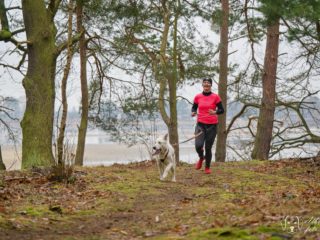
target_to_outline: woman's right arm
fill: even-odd
[[[191,111],[191,115],[192,117],[196,115],[197,114],[198,104],[194,103],[193,104]]]

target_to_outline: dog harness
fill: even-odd
[[[168,148],[163,159],[162,157],[160,160],[162,162],[164,162],[168,155],[169,151],[169,150]]]

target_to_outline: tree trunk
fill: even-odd
[[[177,112],[176,91],[176,83],[174,77],[170,76],[169,75],[171,74],[168,74],[167,78],[159,81],[160,83],[159,104],[159,110],[163,120],[165,123],[168,129],[170,143],[173,144],[175,151],[176,163],[179,163],[179,144],[178,129]],[[164,100],[165,96],[165,88],[166,82],[168,82],[169,88],[169,106],[170,116],[167,115],[165,108]]]
[[[168,37],[170,26],[170,14],[165,2],[164,0],[163,4],[164,14],[164,29],[162,34],[162,38],[160,52],[160,62],[161,70],[162,74],[157,77],[160,84],[159,99],[159,110],[163,120],[167,126],[168,130],[170,143],[173,145],[175,151],[176,163],[179,164],[179,140],[178,131],[177,108],[177,82],[178,78],[177,69],[177,28],[178,16],[179,14],[177,9],[176,9],[174,21],[173,38],[174,44],[173,48],[172,63],[167,60],[166,53],[168,41]],[[165,91],[167,85],[169,89],[169,108],[170,116],[166,113],[164,101],[165,99]]]
[[[169,83],[169,100],[170,118],[170,122],[168,126],[170,143],[172,144],[175,150],[176,163],[179,163],[179,142],[178,129],[177,110],[176,91],[177,86],[176,85],[176,81],[174,77],[172,79],[168,79]]]
[[[26,97],[26,107],[23,119],[21,123],[23,137],[22,144],[22,167],[26,168],[34,166],[49,166],[53,164],[54,160],[52,152],[52,139],[54,112],[55,88],[56,49],[55,43],[56,29],[53,20],[53,16],[46,8],[44,0],[22,0],[22,8],[25,27],[28,44],[28,64],[27,73],[23,81],[23,85],[25,89]]]
[[[159,84],[159,94],[158,101],[159,111],[164,122],[168,128],[170,143],[173,144],[175,150],[176,160],[177,164],[179,161],[179,145],[177,113],[177,100],[176,98],[178,77],[177,64],[177,28],[179,12],[180,1],[178,0],[177,3],[174,21],[173,39],[174,43],[172,58],[172,61],[166,54],[168,43],[168,39],[170,27],[170,12],[167,6],[167,1],[161,1],[163,12],[163,21],[164,25],[162,33],[162,37],[159,51],[159,55],[153,54],[154,51],[147,48],[147,46],[141,41],[134,37],[134,35],[130,36],[134,38],[134,42],[140,44],[140,45],[144,51],[149,57],[152,62],[153,66],[153,71],[155,78]],[[165,104],[165,94],[167,89],[167,85],[169,89],[169,110],[170,114],[168,115],[166,111]]]
[[[0,0],[0,20],[1,26],[0,30],[5,30],[9,31],[9,25],[5,7],[4,0]]]
[[[68,109],[67,96],[66,89],[67,91],[67,82],[68,78],[73,55],[72,46],[72,28],[73,6],[73,0],[69,0],[68,27],[68,37],[67,58],[67,62],[65,67],[61,85],[62,108],[62,114],[60,124],[59,133],[57,141],[58,157],[58,164],[63,164],[63,159],[64,141],[67,116]]]
[[[272,137],[272,133],[274,117],[275,107],[275,98],[276,76],[278,56],[279,38],[279,18],[273,24],[267,28],[267,39],[265,56],[264,63],[264,72],[262,77],[263,89],[263,93],[261,105],[258,122],[257,128],[257,132],[255,140],[254,147],[252,154],[252,158],[255,159],[264,160],[268,159],[268,155],[270,150],[270,145]]]
[[[0,147],[0,170],[6,170],[6,165],[5,167],[2,157],[1,145]]]
[[[178,63],[177,54],[178,54],[177,49],[177,33],[178,21],[179,13],[180,1],[177,1],[177,5],[175,8],[175,13],[173,31],[173,53],[172,73],[172,77],[168,78],[169,91],[169,95],[170,117],[170,122],[169,129],[170,143],[174,145],[173,146],[175,150],[176,163],[178,164],[180,160],[179,155],[179,141],[178,128],[177,105],[177,86],[178,76],[177,61]]]
[[[81,71],[80,69],[81,91],[82,97],[81,104],[82,110],[81,115],[81,119],[78,136],[78,140],[75,160],[75,164],[81,166],[83,165],[84,152],[85,148],[85,141],[87,129],[88,117],[88,88],[87,84],[86,55],[86,46],[85,33],[84,28],[82,23],[83,15],[83,7],[82,0],[77,0],[77,29],[81,36],[79,41],[80,57],[80,65]]]
[[[215,156],[217,162],[225,162],[226,156],[226,145],[227,133],[226,129],[227,109],[227,88],[228,66],[228,28],[229,20],[228,22],[229,14],[229,0],[221,0],[222,10],[222,21],[220,35],[220,49],[219,58],[220,64],[219,79],[218,92],[225,110],[224,114],[218,116],[219,124],[217,134],[217,140]]]
[[[5,5],[4,0],[0,0],[0,41],[7,41],[12,37],[12,33],[10,32],[8,20],[7,15],[7,11]]]

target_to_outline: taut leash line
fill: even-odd
[[[202,134],[203,132],[204,131],[200,131],[200,132],[196,134],[190,138],[186,140],[179,142],[179,144],[181,144],[187,142],[196,138]],[[172,145],[178,145],[176,143]]]

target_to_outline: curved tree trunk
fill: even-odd
[[[279,38],[279,18],[273,24],[267,28],[267,39],[265,56],[264,63],[264,71],[262,79],[263,85],[263,93],[261,105],[258,122],[257,128],[257,132],[255,140],[254,147],[252,154],[252,159],[264,160],[268,159],[268,155],[270,150],[270,142],[271,144],[273,126],[275,107],[275,98],[276,76],[278,56]]]
[[[228,28],[229,20],[228,22],[229,14],[229,0],[221,0],[222,10],[222,21],[220,35],[220,49],[219,58],[220,64],[219,81],[218,92],[225,110],[224,114],[218,116],[219,120],[219,124],[217,134],[217,139],[215,157],[217,162],[225,162],[226,156],[226,145],[227,133],[226,129],[227,109],[227,93],[228,61]]]
[[[25,89],[26,97],[26,108],[23,119],[21,123],[23,137],[22,144],[22,167],[27,168],[33,166],[48,166],[53,164],[54,160],[52,152],[52,139],[54,112],[55,86],[56,51],[55,40],[56,31],[53,19],[52,12],[48,11],[43,0],[22,0],[22,8],[28,45],[28,66],[27,73],[23,81],[23,85]]]
[[[80,65],[81,71],[80,69],[81,92],[82,96],[81,105],[81,119],[78,136],[78,140],[76,153],[75,160],[75,164],[82,166],[83,162],[85,146],[85,141],[87,129],[88,117],[88,88],[87,84],[86,55],[86,43],[84,29],[82,22],[83,10],[83,5],[82,0],[77,0],[77,29],[81,36],[79,41],[80,57]]]

